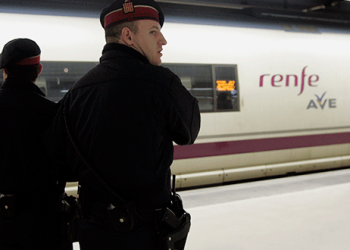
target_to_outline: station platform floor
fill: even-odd
[[[185,207],[192,217],[192,224],[185,250],[305,250],[350,250],[350,169],[333,171],[288,177],[192,190],[179,192],[184,202]],[[79,245],[75,242],[73,250],[79,250]]]

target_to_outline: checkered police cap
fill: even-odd
[[[13,65],[23,66],[27,66],[38,65],[40,62],[40,55],[41,51],[38,45],[33,41],[29,39],[23,38],[20,38],[9,41],[3,48],[3,50],[0,56],[0,69]]]
[[[101,24],[104,29],[108,28],[116,24],[119,24],[124,22],[128,22],[145,19],[158,21],[162,28],[164,21],[164,15],[158,3],[152,0],[118,0],[114,2],[109,6],[103,9],[100,16],[100,20]]]

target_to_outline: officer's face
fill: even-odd
[[[149,62],[153,65],[160,65],[161,63],[162,50],[162,46],[168,44],[161,32],[161,27],[159,23],[155,21],[151,20],[140,20],[136,22],[138,26],[138,31],[133,36],[133,47],[147,58]]]

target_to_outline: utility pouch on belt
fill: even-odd
[[[120,206],[115,207],[111,204],[107,209],[108,212],[112,221],[114,228],[119,232],[131,232],[135,227],[137,223],[138,219],[135,208],[133,203],[127,203],[127,204]]]
[[[82,218],[86,219],[90,215],[94,215],[102,217],[109,218],[112,223],[114,228],[119,232],[130,232],[135,229],[138,219],[135,208],[134,204],[131,202],[126,202],[123,205],[115,206],[113,204],[99,203],[94,202],[93,198],[89,192],[88,187],[83,185],[78,185],[78,193],[79,195],[78,202],[80,213]]]
[[[165,209],[158,225],[160,232],[161,246],[161,250],[183,250],[185,246],[191,223],[191,218],[190,214],[186,212],[183,208],[181,197],[176,193],[175,188],[175,176],[173,176],[173,188],[172,203],[170,207]]]
[[[14,194],[4,195],[5,194],[0,194],[0,217],[7,219],[13,218],[15,216],[16,204],[16,199]]]

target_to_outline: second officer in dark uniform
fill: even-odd
[[[42,135],[56,113],[56,105],[47,99],[35,83],[42,69],[40,62],[40,48],[35,42],[29,39],[14,39],[6,44],[0,56],[0,68],[3,69],[4,82],[0,90],[0,250],[65,250],[72,249],[72,244],[67,242],[63,230],[63,223],[60,211],[61,196],[64,191],[64,181],[59,185],[57,181],[63,177],[58,172],[53,161],[46,152],[42,139]]]
[[[193,144],[198,134],[200,126],[200,115],[197,101],[185,88],[178,77],[168,69],[160,66],[163,46],[167,43],[161,31],[164,20],[164,15],[159,5],[152,0],[136,0],[130,1],[118,0],[101,12],[101,23],[106,33],[106,42],[99,65],[94,68],[81,78],[63,98],[59,111],[51,128],[49,137],[52,147],[49,151],[58,159],[66,159],[78,176],[83,191],[79,194],[83,216],[80,234],[80,249],[159,250],[159,239],[153,211],[167,207],[171,202],[170,179],[170,169],[173,159],[173,142],[182,145]],[[128,215],[123,212],[133,210],[131,218],[133,226],[124,229],[120,224],[130,223]],[[115,194],[133,206],[125,205]]]

